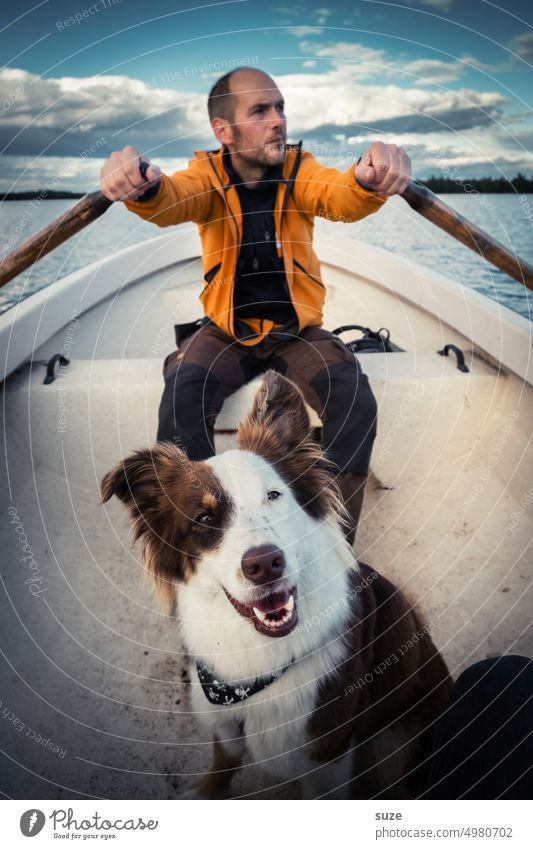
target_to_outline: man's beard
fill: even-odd
[[[235,152],[239,158],[249,166],[262,167],[268,167],[282,163],[284,161],[286,153],[286,147],[285,143],[269,143],[261,150],[253,150],[247,149],[241,133],[238,127],[234,127],[234,143],[236,148]]]

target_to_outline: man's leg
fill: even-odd
[[[270,365],[294,381],[300,388],[308,404],[316,410],[322,421],[322,442],[327,455],[335,464],[339,472],[337,481],[351,520],[346,530],[347,539],[353,544],[362,506],[372,447],[376,434],[377,404],[369,383],[356,358],[338,337],[320,327],[309,327],[279,346]]]
[[[487,659],[476,663],[461,674],[454,686],[449,704],[442,712],[436,724],[428,790],[422,795],[423,799],[530,799],[533,782],[533,659],[511,655]]]
[[[203,460],[215,454],[213,430],[216,418],[225,399],[258,373],[245,348],[236,343],[214,325],[210,324],[200,329],[165,360],[164,369],[165,387],[159,409],[159,421],[157,441],[171,441],[187,454],[190,460]]]

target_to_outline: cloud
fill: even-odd
[[[319,27],[307,26],[300,26],[296,27],[290,27],[290,34],[296,37],[304,37],[308,35],[315,35],[322,34],[323,30]]]
[[[301,52],[310,55],[330,59],[334,66],[349,63],[353,73],[361,79],[369,79],[379,77],[397,78],[402,75],[419,84],[443,84],[457,80],[469,65],[480,66],[472,57],[462,57],[449,62],[438,59],[426,58],[407,60],[392,56],[382,49],[370,48],[358,43],[342,42],[322,44],[303,40],[299,45]]]
[[[486,110],[481,112],[477,109],[468,107],[463,109],[436,110],[431,112],[413,112],[412,114],[363,122],[355,122],[348,124],[321,124],[314,129],[309,129],[305,134],[307,139],[324,140],[333,138],[337,135],[352,136],[357,128],[361,133],[380,137],[385,135],[396,137],[400,134],[411,133],[420,136],[437,133],[453,133],[471,129],[475,127],[492,126],[498,113]]]
[[[0,123],[0,146],[8,144],[7,155],[2,156],[3,190],[11,187],[14,173],[22,175],[18,189],[36,188],[48,182],[51,169],[62,174],[61,188],[86,189],[95,181],[102,161],[111,152],[131,143],[171,172],[193,157],[194,148],[211,149],[218,146],[206,116],[207,85],[197,73],[199,93],[178,90],[179,79],[163,77],[147,82],[123,76],[42,79],[25,71],[5,70],[0,73],[0,102],[3,113]],[[526,159],[519,141],[504,133],[512,126],[516,136],[528,126],[527,113],[506,118],[504,130],[498,126],[508,102],[498,91],[478,91],[464,87],[454,90],[425,88],[405,77],[379,83],[366,81],[352,61],[337,62],[323,71],[319,54],[314,58],[305,60],[306,69],[290,74],[276,75],[276,81],[285,97],[290,141],[304,140],[304,144],[343,146],[348,160],[368,141],[377,137],[400,144],[406,138],[413,150],[425,151],[433,146],[446,146],[459,157],[468,147],[472,162],[487,163],[491,157]],[[341,45],[340,52],[369,62],[386,63],[383,51],[355,45]],[[446,73],[437,63],[423,72]],[[319,50],[330,50],[329,45],[313,45]]]
[[[520,34],[513,38],[510,44],[510,49],[519,57],[528,61],[533,59],[533,32],[529,31]]]
[[[20,192],[40,189],[51,191],[93,191],[99,187],[99,173],[105,159],[97,158],[44,156],[33,159],[23,156],[7,156],[2,157],[3,172],[0,176],[0,192]],[[172,173],[187,166],[188,158],[159,158],[158,163],[165,173]]]
[[[387,71],[387,58],[384,50],[371,48],[357,43],[345,42],[340,42],[324,44],[308,41],[302,41],[299,45],[300,50],[305,54],[322,58],[331,59],[336,66],[343,63],[350,63],[351,74],[356,75],[361,79],[372,77]]]
[[[445,11],[449,9],[456,4],[459,0],[406,0],[407,4],[413,6],[424,6]]]
[[[452,128],[469,126],[486,125],[498,119],[501,110],[508,101],[498,92],[481,92],[469,89],[431,91],[418,87],[403,87],[395,83],[381,85],[363,84],[353,76],[351,65],[342,65],[323,73],[313,73],[305,72],[285,75],[276,79],[284,95],[291,129],[295,132],[308,132],[325,125],[343,126],[347,125],[370,126],[400,118],[410,121],[417,121],[420,131],[424,132],[424,127],[443,119]]]
[[[0,124],[0,148],[12,154],[65,156],[111,152],[129,143],[146,151],[157,150],[161,154],[184,155],[193,147],[203,146],[212,136],[206,109],[207,95],[177,91],[123,76],[44,79],[23,70],[4,69],[0,74],[0,101],[3,105],[3,115]]]
[[[416,59],[402,65],[398,70],[408,75],[415,77],[417,83],[422,84],[428,83],[441,84],[457,80],[465,68],[464,64],[460,61],[448,62],[432,59]]]

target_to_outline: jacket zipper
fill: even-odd
[[[282,245],[282,227],[289,195],[300,163],[301,155],[301,140],[298,144],[298,150],[295,162],[288,179],[282,203],[282,207],[280,221],[280,229],[279,240]]]
[[[296,174],[299,168],[301,156],[301,148],[302,140],[298,144],[298,149],[295,162],[290,173],[283,197],[280,219],[280,224],[279,241],[281,249],[283,267],[285,268],[285,256],[283,250],[283,239],[282,234],[284,217],[288,200]],[[287,274],[285,271],[285,277],[288,297],[296,313],[296,309],[294,306],[294,301],[288,280]],[[298,326],[300,322],[298,318]]]
[[[293,256],[293,263],[303,272],[311,279],[319,285],[325,290],[325,286],[322,281],[315,277],[307,271],[301,263],[299,263]]]
[[[234,292],[238,261],[241,249],[238,226],[235,217],[226,197],[225,188],[210,155],[208,151],[208,158],[222,191],[224,203],[234,223],[236,234],[236,241],[237,249],[232,281],[231,295],[230,316],[234,318],[233,314],[234,310]],[[283,199],[280,220],[280,225],[279,242],[282,246],[282,227],[288,199],[300,162],[302,140],[298,144],[298,150],[295,161],[287,182]],[[291,303],[294,303],[287,280],[288,295]],[[285,264],[283,250],[282,251],[282,260],[284,266]],[[312,278],[318,283],[323,286],[316,278]],[[313,277],[306,272],[308,276]]]
[[[232,210],[227,200],[226,195],[225,188],[212,160],[210,153],[208,153],[209,161],[222,190],[223,200],[227,210],[230,215],[235,227],[236,243],[237,248],[232,280],[231,292],[230,315],[230,321],[233,325],[233,333],[235,329],[234,322],[234,298],[235,278],[237,271],[237,265],[241,248],[238,225]]]

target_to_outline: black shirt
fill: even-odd
[[[237,318],[265,318],[283,326],[298,320],[291,302],[282,258],[277,256],[275,227],[273,211],[278,183],[282,176],[281,166],[272,166],[266,169],[263,179],[256,188],[249,189],[242,185],[242,179],[233,167],[229,152],[223,154],[223,163],[230,180],[236,187],[241,205],[243,226],[242,245],[238,260],[234,291],[234,313]]]

